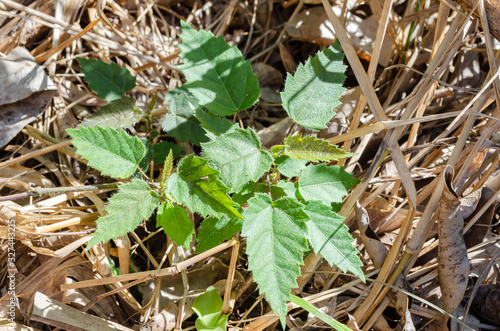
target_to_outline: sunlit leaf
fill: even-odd
[[[224,41],[223,36],[216,38],[211,32],[202,30],[197,31],[181,20],[182,34],[179,36],[183,43],[179,45],[181,52],[180,56],[184,62],[180,67],[188,82],[185,86],[209,111],[215,114],[224,116],[232,114],[239,110],[246,110],[257,102],[260,91],[258,84],[257,76],[254,75],[249,60],[245,61],[241,53],[236,46],[231,47]]]

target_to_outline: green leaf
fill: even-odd
[[[271,199],[274,201],[279,199],[280,198],[288,196],[283,188],[276,185],[271,185],[269,186],[265,183],[258,183],[255,189],[255,193],[258,193],[271,194]]]
[[[196,328],[198,331],[207,330],[213,330],[222,331],[226,330],[226,324],[228,315],[222,315],[222,310],[223,302],[216,289],[212,286],[207,288],[205,293],[197,297],[193,303],[192,308],[198,316],[196,323]]]
[[[210,32],[202,30],[197,31],[181,20],[182,34],[179,36],[183,43],[179,45],[181,51],[180,56],[185,64],[179,67],[185,75],[188,82],[185,86],[200,102],[204,106],[212,113],[223,116],[229,115],[241,110],[247,109],[257,102],[260,91],[257,78],[253,73],[250,61],[244,61],[243,56],[236,46],[230,47],[224,40],[222,35],[218,39]]]
[[[294,159],[301,160],[306,160],[315,162],[322,161],[327,161],[354,156],[355,154],[346,152],[331,144],[326,140],[312,136],[301,137],[301,135],[296,135],[294,136],[290,136],[285,139],[285,147],[284,154]]]
[[[351,331],[351,329],[345,325],[340,323],[329,316],[324,314],[307,301],[301,298],[291,294],[290,299],[291,301],[310,313],[314,315],[327,324],[339,331]]]
[[[246,204],[249,199],[254,196],[256,183],[254,182],[250,182],[244,186],[238,191],[232,195],[232,197],[233,201],[239,204],[240,206]]]
[[[327,49],[317,53],[315,57],[310,58],[306,61],[305,65],[299,64],[294,76],[287,74],[284,92],[281,93],[284,108],[292,120],[305,128],[315,131],[326,128],[326,123],[330,121],[335,114],[333,109],[341,104],[338,100],[345,90],[342,86],[345,77],[344,72],[346,67],[343,63],[343,55],[340,51],[340,43],[335,43]]]
[[[109,102],[119,99],[128,91],[134,88],[136,84],[136,78],[125,68],[120,68],[116,63],[106,63],[100,60],[87,59],[83,58],[77,58],[90,88],[95,91],[99,97],[103,98]]]
[[[200,127],[200,123],[195,116],[195,110],[199,107],[198,100],[190,94],[185,89],[177,88],[168,93],[166,99],[169,102],[170,110],[168,114],[161,119],[160,124],[164,130],[168,134],[182,141],[188,140],[197,145],[208,140],[205,134],[205,130]]]
[[[197,108],[195,114],[196,118],[200,121],[200,125],[205,129],[207,137],[212,140],[214,140],[218,137],[223,135],[223,134],[231,132],[240,126],[237,124],[231,124],[226,118],[215,115],[211,113],[207,112],[200,108]]]
[[[145,148],[145,155],[139,164],[138,167],[142,170],[142,172],[138,169],[137,168],[132,177],[137,179],[141,179],[143,178],[143,174],[141,173],[148,173],[148,169],[150,161],[153,159],[153,154],[152,149],[153,147],[149,141],[146,137],[141,137],[139,140],[141,141]]]
[[[280,180],[276,185],[284,191],[285,195],[286,196],[296,199],[297,186],[292,183],[292,182],[284,180]]]
[[[243,223],[241,219],[229,218],[225,216],[220,218],[210,217],[203,220],[197,238],[198,243],[195,252],[197,254],[203,252],[216,246],[227,240],[231,239],[234,234],[240,231]]]
[[[93,167],[102,172],[103,175],[107,175],[116,178],[126,178],[132,175],[145,155],[145,148],[141,141],[136,137],[129,136],[123,129],[117,130],[110,127],[106,128],[96,126],[95,128],[85,127],[81,127],[77,129],[66,129],[67,133],[74,139],[73,144],[78,149],[77,153],[88,160],[88,165]]]
[[[207,288],[205,293],[199,296],[194,300],[192,307],[196,314],[203,320],[206,325],[216,325],[217,321],[221,314],[221,310],[223,305],[223,301],[217,291],[213,286]]]
[[[116,266],[114,260],[110,258],[109,261],[109,266],[112,274],[115,276],[121,275],[121,272],[119,266]]]
[[[268,152],[261,149],[261,145],[258,137],[254,130],[248,128],[247,130],[237,129],[233,132],[224,135],[209,143],[202,144],[204,151],[204,156],[208,158],[211,165],[212,165],[221,171],[221,180],[227,185],[237,191],[250,181],[257,181],[270,167],[273,161],[271,156]]]
[[[285,155],[282,155],[275,159],[275,163],[277,166],[277,170],[283,175],[290,178],[297,176],[301,171],[305,168],[308,161],[306,160],[298,160]]]
[[[134,179],[132,182],[118,186],[120,191],[109,199],[109,203],[105,210],[109,213],[105,216],[100,218],[96,221],[97,225],[97,230],[87,245],[86,250],[88,250],[93,246],[101,242],[106,242],[119,236],[125,235],[129,232],[134,230],[144,219],[149,219],[154,210],[158,206],[159,200],[159,195],[150,189],[147,183],[141,180]]]
[[[135,107],[136,102],[134,98],[124,96],[119,99],[113,101],[106,105],[99,108],[99,110],[90,117],[84,120],[79,126],[82,127],[93,127],[97,125],[104,127],[111,127],[117,129],[124,127],[128,127],[139,121],[142,117],[141,111]]]
[[[208,160],[196,157],[192,154],[180,160],[177,170],[179,172],[170,176],[167,182],[167,190],[177,202],[182,202],[192,211],[199,212],[204,218],[208,215],[219,217],[226,215],[230,217],[242,218],[238,211],[233,207],[234,203],[227,195],[229,188],[222,183],[218,178],[219,172],[207,165]]]
[[[323,203],[328,205],[333,202],[342,202],[343,197],[347,195],[349,189],[360,182],[358,179],[353,178],[351,174],[345,171],[343,167],[335,166],[328,166],[324,163],[316,165],[311,165],[302,170],[299,180],[299,192],[305,200],[321,200]]]
[[[268,186],[268,184],[264,183],[257,183],[251,182],[246,185],[240,190],[236,193],[234,193],[232,197],[234,201],[241,205],[246,204],[248,200],[254,196],[256,192],[257,193],[271,194],[272,200],[276,200],[280,198],[288,196],[293,197],[288,195],[286,191],[284,186],[276,185],[272,184]],[[290,183],[292,186],[293,188],[293,183]]]
[[[343,271],[349,271],[363,280],[365,280],[363,272],[361,268],[363,264],[357,255],[358,252],[352,243],[354,239],[350,236],[348,227],[343,224],[344,218],[331,211],[331,208],[323,204],[319,201],[307,201],[305,211],[311,219],[306,224],[308,228],[308,240],[316,254],[321,254],[331,265],[335,265]]]
[[[229,316],[230,315],[222,315],[219,319],[217,325],[212,327],[213,326],[207,326],[199,319],[197,319],[195,323],[196,329],[198,331],[226,331],[227,329],[227,320]]]
[[[253,276],[259,286],[260,295],[264,293],[274,312],[279,315],[282,324],[284,327],[287,311],[286,303],[289,299],[291,289],[297,287],[296,277],[300,276],[300,266],[303,262],[303,254],[308,248],[306,243],[307,227],[305,223],[309,218],[304,211],[304,206],[291,198],[282,198],[274,202],[268,195],[258,193],[249,201],[249,205],[243,214],[244,219],[242,235],[247,238],[247,252],[249,259],[249,269],[253,271]]]
[[[184,151],[184,149],[180,146],[174,143],[165,141],[158,144],[153,145],[152,147],[152,151],[155,164],[163,164],[170,151],[172,151],[173,158],[178,158]]]
[[[157,214],[157,227],[162,226],[164,230],[170,237],[174,241],[180,246],[184,246],[188,250],[190,245],[194,231],[192,222],[184,208],[177,206],[173,206],[168,203],[164,203],[160,205]]]

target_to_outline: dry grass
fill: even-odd
[[[21,194],[16,200],[0,202],[0,267],[1,298],[0,323],[6,325],[9,275],[15,273],[15,290],[19,300],[16,323],[41,329],[71,328],[61,320],[31,314],[33,307],[38,308],[37,291],[65,304],[127,328],[195,328],[190,309],[194,296],[213,284],[225,295],[225,309],[233,308],[228,325],[234,329],[258,330],[279,328],[278,319],[258,293],[246,266],[244,251],[234,240],[203,256],[181,251],[151,222],[138,228],[129,238],[85,252],[84,248],[109,196],[110,190],[79,191],[78,186],[112,184],[86,165],[75,152],[64,129],[71,128],[103,102],[84,85],[76,57],[92,57],[128,68],[137,78],[137,86],[132,92],[140,108],[145,109],[156,92],[162,101],[167,92],[184,82],[179,69],[179,19],[223,36],[231,44],[237,45],[247,59],[265,64],[260,83],[274,96],[281,89],[285,72],[317,51],[319,44],[332,42],[303,27],[302,38],[294,37],[289,25],[307,10],[319,9],[316,20],[332,24],[349,64],[344,104],[337,119],[318,135],[359,155],[340,162],[362,182],[352,190],[340,211],[350,228],[366,267],[367,283],[339,273],[314,254],[306,258],[296,292],[331,316],[359,330],[386,330],[414,323],[417,329],[442,329],[448,317],[430,304],[444,307],[438,280],[438,268],[451,268],[437,259],[437,247],[454,246],[435,237],[438,217],[464,219],[463,238],[470,267],[462,302],[455,315],[465,317],[466,324],[475,329],[500,330],[500,321],[488,294],[500,292],[498,261],[500,253],[496,207],[500,185],[498,133],[500,126],[497,42],[457,5],[449,2],[374,0],[360,5],[350,0],[334,5],[335,13],[327,1],[174,1],[35,1],[28,6],[9,0],[0,0],[0,52],[6,54],[19,45],[27,48],[58,86],[58,92],[42,115],[0,150],[0,193],[4,196],[22,193],[34,187],[76,187],[60,194],[27,196]],[[269,146],[282,139],[290,127],[281,108],[265,96],[256,107],[233,119],[258,130],[264,145]],[[326,329],[321,322],[290,305],[291,313],[287,321],[289,328]],[[8,268],[8,222],[15,218],[15,267]],[[451,187],[459,210],[445,216],[443,195]],[[352,30],[356,23],[362,35],[371,29],[371,43],[362,49]],[[141,123],[160,133],[154,140],[169,140],[155,123]],[[168,111],[160,100],[152,113],[155,119]],[[118,262],[122,276],[113,276],[109,257]],[[130,131],[145,137],[140,124]],[[375,29],[367,24],[370,17],[379,23]],[[194,151],[191,145],[181,143],[187,153]],[[74,320],[86,320],[77,311]],[[485,14],[477,16],[485,27]],[[453,320],[449,326],[456,330],[459,326]],[[494,310],[488,321],[486,310]]]

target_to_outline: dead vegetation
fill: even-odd
[[[13,55],[8,63],[2,55],[0,70],[17,72],[17,84],[0,90],[0,195],[20,195],[0,201],[0,285],[0,324],[7,328],[12,289],[19,301],[14,313],[16,324],[44,330],[166,329],[194,329],[191,305],[195,297],[212,284],[218,289],[232,309],[228,327],[248,330],[279,329],[278,320],[258,292],[247,269],[243,246],[232,240],[211,254],[194,255],[175,246],[153,222],[146,223],[125,239],[87,251],[83,250],[112,191],[108,189],[81,191],[77,187],[110,183],[76,155],[64,129],[74,127],[104,102],[86,88],[75,57],[93,57],[128,68],[138,79],[133,95],[144,110],[156,92],[159,100],[152,114],[155,118],[168,111],[162,101],[167,92],[184,82],[178,69],[179,19],[209,30],[239,48],[252,63],[263,91],[258,106],[242,114],[241,121],[257,130],[265,147],[281,141],[292,126],[278,103],[285,76],[322,45],[328,45],[338,38],[346,55],[347,77],[339,115],[319,135],[358,155],[338,162],[361,179],[343,204],[340,214],[345,217],[365,265],[366,283],[338,272],[313,253],[307,257],[295,293],[354,330],[439,330],[463,328],[439,309],[444,309],[475,330],[500,330],[500,295],[498,215],[495,211],[500,187],[498,131],[500,126],[497,49],[498,22],[491,19],[491,34],[485,17],[499,17],[495,1],[473,2],[400,1],[336,2],[330,6],[324,1],[197,1],[193,0],[125,1],[24,1],[0,0],[0,53]],[[321,321],[290,304],[289,329],[327,329]],[[144,121],[129,131],[143,137],[143,124],[160,133],[152,139],[174,141],[152,122]],[[53,83],[30,85],[22,79],[36,70],[36,63],[45,69],[37,72],[42,81],[49,77]],[[34,187],[77,189],[30,196],[23,193]],[[179,141],[187,152],[200,150]],[[15,224],[15,240],[8,238]],[[471,19],[471,9],[475,6],[478,11]],[[121,270],[121,276],[113,276],[114,269]],[[21,66],[31,66],[27,74]]]

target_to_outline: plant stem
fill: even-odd
[[[39,196],[51,194],[57,194],[77,192],[94,191],[109,189],[117,189],[119,184],[113,183],[109,184],[94,185],[80,186],[69,187],[47,188],[34,188],[26,192],[11,195],[0,197],[0,201],[8,201],[13,200],[20,199],[32,196]]]

